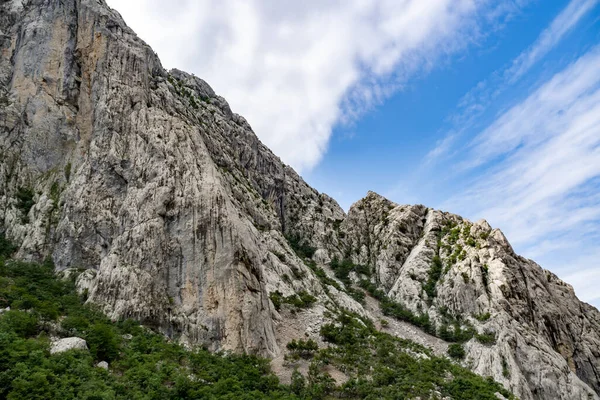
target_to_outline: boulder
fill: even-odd
[[[76,350],[83,350],[87,351],[88,349],[87,343],[84,339],[77,337],[68,337],[70,338],[65,338],[54,341],[51,346],[50,350],[51,354],[55,354],[64,352],[75,349]]]

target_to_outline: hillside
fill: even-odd
[[[180,344],[271,357],[274,371],[287,382],[295,367],[309,375],[309,362],[282,360],[292,339],[313,340],[325,354],[341,333],[351,342],[356,332],[340,333],[335,330],[362,319],[362,341],[383,334],[381,341],[408,340],[426,347],[433,357],[464,350],[462,365],[482,376],[490,376],[522,399],[597,399],[600,392],[600,312],[577,299],[571,287],[532,261],[516,255],[503,233],[483,221],[474,222],[423,206],[398,205],[372,192],[353,205],[347,215],[332,198],[313,189],[259,141],[246,120],[237,114],[203,80],[178,70],[165,71],[156,55],[103,0],[27,1],[12,0],[0,2],[0,191],[1,231],[18,246],[14,258],[38,263],[49,257],[60,274],[83,269],[75,284],[89,304],[95,304],[113,321],[132,319]],[[353,368],[336,368],[338,384],[363,373],[359,359]],[[328,360],[345,359],[347,353],[327,355]],[[387,385],[399,384],[393,376]]]

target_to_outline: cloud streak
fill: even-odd
[[[158,53],[167,66],[185,69],[205,79],[230,102],[233,109],[246,117],[261,139],[288,163],[302,171],[314,167],[326,151],[333,127],[337,124],[351,122],[398,90],[415,74],[428,71],[443,57],[461,50],[478,37],[484,24],[492,24],[513,9],[499,6],[513,1],[494,2],[467,0],[384,0],[368,2],[362,0],[285,2],[270,0],[250,0],[243,2],[232,0],[210,1],[175,0],[167,4],[157,0],[130,0],[123,2],[108,0],[109,5],[116,7],[128,22]]]
[[[512,66],[505,71],[504,75],[507,82],[513,84],[550,51],[555,46],[559,43],[561,39],[579,23],[582,18],[598,4],[598,0],[572,0],[567,6],[552,22],[548,28],[543,31],[535,43],[514,60]]]
[[[459,112],[451,118],[453,125],[458,127],[446,134],[446,138],[439,141],[429,154],[426,160],[430,163],[446,155],[451,148],[450,144],[466,133],[469,129],[499,96],[515,84],[553,49],[569,32],[573,30],[582,19],[586,15],[597,6],[600,0],[571,0],[567,6],[558,14],[547,28],[543,30],[533,44],[519,54],[507,67],[492,74],[489,79],[480,82],[462,98],[459,104]]]

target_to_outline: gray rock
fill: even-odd
[[[354,204],[342,226],[348,248],[357,249],[352,255],[354,262],[373,265],[376,273],[374,280],[388,290],[388,296],[400,302],[415,313],[426,313],[439,329],[448,315],[463,319],[481,333],[487,331],[495,333],[495,344],[482,344],[473,338],[466,344],[467,364],[476,372],[484,376],[491,376],[509,388],[521,399],[551,399],[598,398],[600,376],[597,372],[600,365],[600,312],[577,299],[572,287],[531,261],[516,255],[503,233],[482,220],[474,224],[458,216],[417,206],[398,206],[372,192],[366,198]],[[430,296],[423,288],[430,278],[435,256],[439,257],[443,268]]]
[[[109,364],[105,361],[102,361],[98,363],[97,362],[96,367],[106,370],[110,369],[109,368]]]
[[[80,350],[87,351],[88,349],[87,343],[84,339],[77,337],[68,337],[51,342],[50,354],[55,354],[65,352],[71,350]]]

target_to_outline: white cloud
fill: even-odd
[[[452,131],[446,135],[454,141],[471,126],[487,109],[499,95],[507,90],[518,81],[559,43],[581,20],[587,14],[598,4],[599,0],[571,0],[567,6],[558,14],[547,28],[543,30],[533,44],[523,51],[505,68],[495,72],[487,79],[479,83],[461,99],[458,106],[460,111],[452,117],[454,125],[462,128],[458,132]],[[449,149],[447,140],[440,140],[428,156],[428,161],[434,161],[445,155]]]
[[[598,3],[598,0],[572,0],[562,12],[556,17],[548,28],[544,30],[534,44],[513,61],[512,66],[504,72],[505,77],[509,83],[514,83],[551,50],[555,46],[559,43],[563,36],[569,32],[581,19],[585,15]]]
[[[477,22],[492,23],[508,13],[500,6],[489,7],[488,1],[462,0],[379,0],[317,1],[239,0],[175,0],[167,3],[157,0],[108,0],[109,4],[119,10],[133,29],[155,49],[167,67],[179,67],[202,77],[230,102],[232,109],[246,117],[262,140],[288,163],[301,170],[314,167],[326,150],[334,124],[351,121],[398,89],[415,73],[428,70],[443,56],[461,49],[480,35]],[[507,0],[498,4],[513,3]]]
[[[476,177],[463,192],[457,194],[446,203],[446,207],[476,218],[486,218],[495,226],[502,228],[517,250],[556,269],[572,283],[585,300],[591,301],[598,298],[592,296],[590,279],[596,288],[600,287],[600,273],[594,273],[592,269],[600,270],[600,258],[584,256],[598,247],[600,220],[600,74],[600,46],[597,46],[540,86],[528,98],[509,109],[478,135],[464,150],[463,157],[469,161],[462,166],[467,171],[477,171]],[[559,265],[552,259],[558,255],[564,258]],[[587,267],[581,267],[584,259]]]

